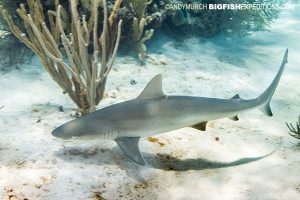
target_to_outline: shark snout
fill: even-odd
[[[57,127],[59,128],[54,129],[51,134],[53,134],[51,135],[57,138],[64,139],[68,139],[64,133],[64,132],[61,127]]]
[[[66,140],[74,139],[78,139],[81,133],[79,128],[79,130],[77,130],[73,123],[68,123],[63,125],[62,125],[56,128],[52,131],[52,134],[54,137]]]
[[[60,133],[58,129],[57,131],[57,128],[53,130],[51,134],[52,134],[52,136],[59,138],[60,137]]]

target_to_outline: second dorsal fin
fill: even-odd
[[[238,99],[242,100],[242,98],[238,95],[240,94],[238,94],[234,95],[231,99]]]
[[[163,93],[162,88],[162,76],[163,75],[159,74],[157,75],[151,79],[140,95],[136,98],[142,99],[159,98],[164,98],[166,95]]]

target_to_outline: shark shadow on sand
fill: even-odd
[[[121,169],[125,171],[127,175],[135,179],[140,182],[145,182],[140,172],[146,167],[144,166],[137,165],[132,161],[127,159],[127,158],[117,146],[115,146],[112,148],[101,148],[97,147],[93,148],[85,147],[87,148],[78,147],[72,146],[74,147],[69,147],[63,148],[56,152],[56,156],[68,162],[75,162],[87,164],[91,164],[103,166],[116,165]],[[165,154],[157,154],[143,153],[145,158],[147,162],[146,168],[150,168],[159,169],[166,171],[179,171],[198,170],[215,169],[233,167],[247,164],[258,161],[271,155],[276,151],[278,147],[270,153],[263,156],[255,157],[249,157],[241,158],[231,162],[221,162],[209,160],[204,158],[186,159],[181,159]]]
[[[167,171],[179,171],[198,170],[215,169],[232,167],[242,165],[248,164],[253,162],[258,161],[271,155],[273,152],[266,155],[257,157],[247,157],[241,158],[231,162],[224,162],[212,161],[204,158],[186,159],[179,159],[175,157],[165,154],[159,154],[155,156],[148,154],[144,154],[148,164],[152,167],[157,169],[161,169]]]

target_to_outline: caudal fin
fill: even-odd
[[[270,102],[273,95],[276,89],[281,77],[285,67],[285,64],[288,63],[288,49],[286,49],[281,65],[279,70],[276,76],[272,82],[266,90],[258,97],[258,101],[259,101],[261,105],[260,108],[261,111],[268,116],[273,116],[270,106]]]

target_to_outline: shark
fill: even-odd
[[[288,48],[284,55],[279,71],[267,89],[261,95],[254,99],[244,100],[237,94],[229,99],[189,96],[176,96],[166,95],[162,89],[162,75],[160,74],[153,77],[138,97],[134,99],[119,103],[103,108],[79,118],[72,120],[54,129],[52,135],[58,138],[67,140],[74,139],[107,139],[114,140],[125,154],[133,161],[141,165],[145,165],[146,163],[139,149],[139,142],[140,138],[148,137],[186,127],[192,127],[202,131],[206,131],[206,126],[208,121],[224,118],[229,118],[233,120],[238,120],[238,114],[257,108],[259,108],[266,116],[273,116],[270,106],[270,102],[279,82],[284,70],[285,66],[288,61]]]

